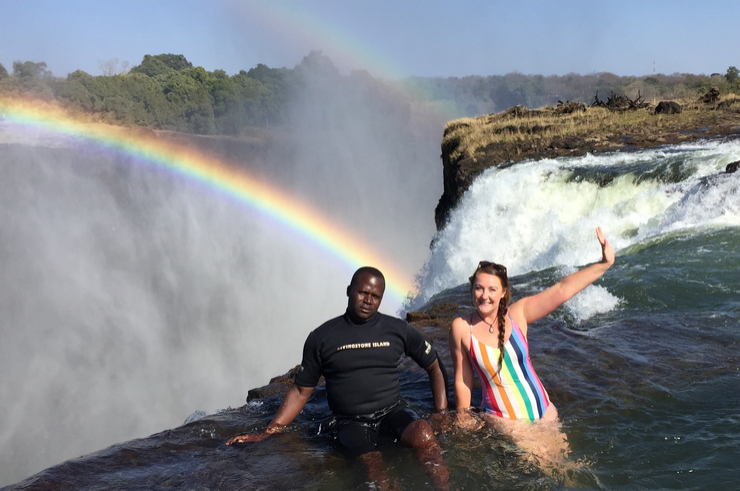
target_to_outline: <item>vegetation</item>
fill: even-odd
[[[13,62],[13,74],[9,77],[4,68],[0,68],[0,95],[55,100],[63,106],[95,115],[106,122],[202,134],[237,134],[246,126],[268,126],[283,123],[286,114],[287,94],[292,91],[295,77],[290,77],[293,71],[274,69],[261,65],[252,70],[229,76],[221,69],[210,73],[201,67],[195,67],[182,55],[163,54],[154,56],[146,55],[140,65],[134,67],[127,73],[116,73],[119,68],[118,60],[102,64],[101,69],[110,75],[94,76],[80,70],[71,73],[65,78],[54,77],[46,68],[46,63]]]
[[[591,103],[596,94],[605,99],[611,93],[635,98],[638,94],[647,100],[691,98],[704,93],[716,86],[723,94],[737,89],[732,82],[718,73],[711,75],[675,74],[669,75],[657,74],[642,77],[628,76],[621,77],[610,73],[600,73],[584,75],[570,74],[559,76],[526,75],[514,73],[502,76],[451,78],[413,78],[409,81],[432,99],[451,99],[460,111],[460,116],[474,116],[499,112],[517,105],[533,108],[556,105],[559,100]]]
[[[684,109],[681,114],[666,116],[653,115],[654,106],[635,110],[611,110],[605,107],[587,107],[582,104],[582,110],[567,112],[562,110],[566,104],[555,107],[549,106],[536,110],[529,110],[519,105],[500,113],[474,118],[462,118],[448,122],[445,128],[442,146],[451,162],[463,158],[477,158],[485,148],[491,145],[505,146],[509,145],[520,146],[525,142],[529,148],[553,148],[553,142],[575,137],[582,142],[594,144],[604,143],[617,137],[654,134],[696,129],[715,125],[731,113],[740,113],[740,98],[734,94],[725,94],[715,104],[708,105],[695,98],[680,100]],[[736,120],[738,115],[728,116]]]
[[[268,67],[260,64],[249,70],[229,75],[222,70],[208,71],[201,67],[194,67],[182,54],[145,55],[141,63],[126,72],[128,64],[115,59],[101,64],[101,75],[97,76],[78,70],[62,78],[52,76],[45,62],[17,61],[12,64],[12,75],[0,64],[0,95],[53,100],[73,110],[86,112],[106,122],[202,134],[238,134],[250,126],[266,127],[279,126],[287,122],[290,103],[298,93],[306,90],[312,76],[319,74],[330,85],[352,85],[356,93],[374,98],[389,111],[398,111],[415,102],[408,94],[403,101],[397,89],[399,84],[374,79],[364,71],[342,76],[330,60],[317,52],[312,52],[294,69]],[[405,93],[423,94],[427,102],[442,107],[453,117],[468,117],[494,113],[518,105],[530,108],[553,106],[560,100],[591,103],[596,93],[603,99],[611,94],[635,97],[638,93],[646,100],[695,98],[716,86],[723,95],[738,89],[738,69],[730,66],[725,75],[657,74],[645,77],[621,77],[608,73],[555,76],[508,74],[503,76],[451,78],[410,78],[399,83],[411,90]],[[588,115],[572,115],[573,121],[609,119],[589,110]],[[327,90],[324,95],[330,99],[333,90]],[[539,121],[540,126],[549,126],[547,121]],[[547,137],[548,132],[538,132],[541,137]]]
[[[730,66],[727,71],[725,77],[726,80],[728,84],[733,85],[737,83],[740,72],[735,66]]]

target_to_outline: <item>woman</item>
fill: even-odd
[[[466,428],[476,424],[470,413],[473,372],[477,373],[482,385],[481,411],[485,420],[510,436],[518,446],[540,460],[559,461],[567,457],[568,450],[566,438],[560,431],[557,411],[531,365],[527,339],[529,323],[545,317],[604,274],[615,261],[614,251],[604,236],[600,227],[595,230],[602,250],[602,260],[566,277],[555,285],[535,295],[523,298],[510,305],[511,292],[505,266],[482,260],[470,280],[471,295],[475,311],[469,315],[454,319],[449,339],[454,368],[454,390],[458,424]]]

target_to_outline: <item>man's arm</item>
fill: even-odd
[[[313,387],[303,387],[293,384],[285,396],[275,416],[267,427],[263,432],[243,434],[231,438],[225,443],[228,445],[235,443],[254,442],[261,441],[274,433],[278,432],[284,427],[291,423],[298,415],[307,402],[313,390]]]
[[[440,412],[447,409],[447,394],[446,392],[447,382],[440,367],[440,362],[437,358],[431,365],[426,368],[430,380],[430,384],[433,396],[435,409],[436,412]]]

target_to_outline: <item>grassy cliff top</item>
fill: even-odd
[[[446,123],[442,145],[451,160],[482,157],[481,151],[492,145],[505,146],[512,145],[525,148],[549,146],[563,139],[582,139],[584,144],[604,145],[612,148],[627,145],[649,146],[649,143],[657,144],[672,143],[690,138],[689,132],[700,130],[705,133],[718,134],[725,133],[740,124],[740,96],[729,93],[710,105],[697,100],[677,100],[684,110],[679,114],[655,114],[656,101],[644,108],[633,110],[611,110],[605,107],[592,107],[565,104],[561,106],[529,110],[521,106],[516,106],[500,113],[473,118],[462,118]],[[620,141],[625,137],[629,137],[627,142]],[[530,145],[521,145],[528,141]]]
[[[444,192],[435,211],[435,218],[438,230],[444,226],[449,212],[457,203],[477,175],[489,167],[532,159],[578,156],[596,152],[623,150],[678,143],[694,139],[730,135],[740,135],[740,96],[730,92],[707,103],[701,98],[677,100],[683,111],[677,114],[656,114],[657,101],[626,101],[622,108],[590,107],[582,103],[565,102],[557,106],[530,110],[522,106],[516,106],[502,112],[474,118],[461,118],[447,123],[442,142]]]

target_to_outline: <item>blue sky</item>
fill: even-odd
[[[550,74],[610,72],[620,75],[646,75],[654,72],[725,73],[729,65],[740,66],[740,1],[696,1],[528,0],[517,1],[477,0],[464,2],[381,0],[207,1],[185,0],[0,0],[0,61],[10,72],[13,61],[45,61],[54,74],[61,77],[78,68],[94,75],[100,74],[100,62],[116,58],[136,66],[146,54],[172,53],[185,55],[188,60],[209,70],[225,69],[230,75],[263,63],[271,67],[294,67],[311,49],[322,50],[343,70],[364,69],[382,77],[493,75],[516,71],[527,74]]]

